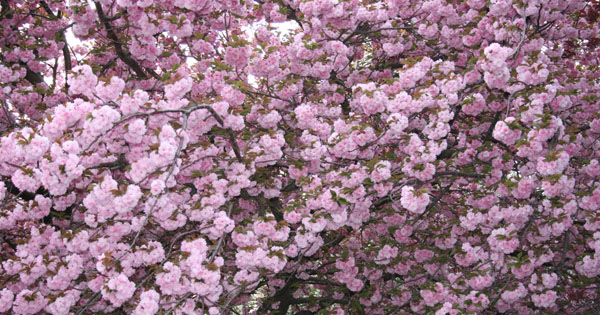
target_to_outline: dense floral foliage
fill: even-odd
[[[107,0],[0,0],[0,308],[0,313],[82,314],[87,312],[205,314],[253,313],[262,314],[384,314],[581,313],[600,308],[600,94],[598,0]]]

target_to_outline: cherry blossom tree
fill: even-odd
[[[585,313],[600,309],[600,75],[599,2],[595,0],[103,0],[0,0],[0,313],[29,314],[131,313],[136,314],[403,314]]]

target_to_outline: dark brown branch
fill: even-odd
[[[289,183],[289,184],[282,188],[281,192],[291,192],[297,190],[299,188],[296,184],[295,180],[291,180]]]
[[[238,161],[238,162],[242,163],[243,161],[238,144],[237,143],[234,132],[230,129],[226,129],[228,133],[230,142],[234,151],[234,153]],[[212,107],[206,105],[205,109],[207,109],[217,121],[222,127],[224,123],[224,122],[220,116]]]
[[[299,281],[295,278],[291,279],[291,281],[288,281],[285,286],[276,292],[275,295],[269,298],[264,301],[262,306],[259,310],[258,314],[268,314],[283,315],[287,314],[289,308],[292,304],[293,299],[293,292],[295,291],[295,287],[291,285]],[[271,310],[270,307],[279,301],[279,306],[277,310]]]
[[[7,192],[8,192],[13,195],[18,196],[22,199],[26,201],[29,201],[34,200],[36,195],[39,194],[43,194],[45,190],[39,189],[38,188],[38,192],[21,191],[14,185],[12,181],[8,180],[4,181],[4,182]]]
[[[440,171],[442,172],[438,172],[434,175],[439,176],[455,176],[462,177],[481,178],[485,178],[485,175],[481,174],[471,173],[464,173],[453,171]]]
[[[110,23],[109,18],[105,14],[100,3],[98,2],[94,2],[99,18],[107,33],[107,37],[110,39],[118,57],[135,72],[137,76],[144,79],[148,79],[148,75],[144,71],[140,65],[133,59],[128,51],[125,51],[114,30],[112,25]],[[153,78],[159,79],[159,76],[151,69],[145,69]]]
[[[387,69],[392,69],[390,70],[397,69],[404,67],[404,64],[399,62],[384,62],[382,63],[377,63],[374,68],[375,70],[380,71]]]
[[[280,198],[276,197],[274,198],[268,199],[268,204],[272,214],[273,214],[277,221],[283,221],[284,219],[283,213],[281,212],[282,204]]]
[[[349,303],[349,298],[337,299],[330,297],[307,297],[305,298],[296,298],[291,300],[291,304],[301,304],[317,302],[321,303],[336,304],[341,304],[345,305],[345,304]]]
[[[347,96],[352,94],[352,89],[348,88],[343,81],[337,77],[337,72],[332,70],[330,74],[330,78],[329,79],[333,81],[337,84],[344,88],[345,92],[346,90],[346,96],[345,94],[344,100],[341,104],[342,109],[342,113],[346,116],[350,114],[351,108],[350,110],[350,105]]]
[[[118,169],[123,170],[128,164],[123,154],[120,154],[117,160],[110,162],[101,163],[95,166],[89,167],[88,169],[108,168],[112,170]]]
[[[71,55],[69,51],[69,46],[64,32],[66,28],[63,28],[56,33],[56,39],[64,44],[62,49],[64,60],[65,70],[65,87],[68,91],[69,86],[67,82],[68,82],[68,71],[72,70],[72,64]],[[58,18],[62,17],[62,12],[60,11],[56,14],[53,13],[51,9],[45,1],[41,1],[40,4],[44,9],[48,15],[54,19],[58,19]]]
[[[43,76],[38,73],[33,71],[26,66],[27,65],[22,65],[26,68],[26,74],[25,79],[33,85],[36,85],[44,82]]]
[[[12,19],[12,14],[10,11],[10,7],[8,1],[9,0],[0,0],[0,4],[2,5],[2,8],[0,12],[0,19],[3,19],[5,16],[10,19],[11,17]]]

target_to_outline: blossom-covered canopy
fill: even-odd
[[[0,0],[0,314],[75,314],[96,313],[133,314],[405,314],[586,313],[600,308],[600,99],[599,0],[73,0]]]

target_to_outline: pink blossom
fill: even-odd
[[[576,288],[553,272],[555,266],[589,280],[600,275],[600,184],[597,49],[589,45],[598,34],[588,1],[524,1],[522,6],[511,0],[347,1],[331,0],[297,1],[179,0],[101,0],[97,1],[48,1],[39,9],[34,1],[7,1],[13,6],[3,12],[2,57],[0,61],[0,268],[0,313],[30,314],[107,313],[219,314],[233,307],[243,312],[284,312],[287,297],[300,301],[287,311],[344,313],[359,309],[368,314],[557,313],[559,306],[582,306],[577,312],[594,312],[579,300],[597,298],[589,288]],[[65,41],[61,33],[71,31],[77,39]]]
[[[390,245],[385,245],[378,253],[377,259],[376,260],[376,264],[388,264],[391,260],[392,259],[396,258],[396,257],[398,253],[398,249],[394,247],[388,246]]]
[[[153,180],[151,184],[151,192],[153,195],[157,195],[161,193],[164,189],[165,188],[165,184],[164,181],[157,179],[155,180]]]
[[[510,230],[507,231],[505,228],[499,228],[492,231],[492,232],[488,238],[488,242],[492,250],[502,252],[506,254],[510,254],[516,249],[519,244],[519,240],[515,237],[511,235]]]
[[[40,292],[34,292],[30,290],[23,290],[17,294],[13,303],[13,311],[18,314],[35,314],[39,312],[47,305],[48,301]]]
[[[276,127],[277,124],[282,118],[280,114],[276,111],[274,110],[265,115],[263,115],[259,122],[260,125],[265,128],[272,128]]]
[[[87,65],[78,66],[73,69],[73,73],[68,76],[69,93],[73,95],[81,94],[90,98],[92,97],[93,90],[96,85],[97,81],[97,77],[93,73],[91,67]]]
[[[537,165],[537,170],[542,176],[546,176],[558,174],[562,173],[568,164],[570,157],[568,153],[564,151],[561,151],[556,154],[552,154],[551,156],[542,157],[538,158]]]
[[[14,296],[13,292],[6,288],[5,288],[0,291],[0,312],[7,312],[11,307],[13,302],[13,298]]]
[[[187,93],[191,90],[193,83],[192,78],[184,78],[174,83],[166,86],[165,87],[165,94],[166,98],[170,101],[175,101],[181,99]]]
[[[516,188],[512,191],[512,195],[516,198],[521,199],[525,199],[529,198],[535,187],[535,183],[533,179],[528,177],[523,177],[519,182]]]
[[[0,201],[4,199],[6,195],[6,187],[4,183],[5,182],[0,182]]]
[[[357,292],[361,290],[364,286],[364,284],[361,280],[357,279],[353,279],[352,281],[347,284],[347,286],[350,291]]]
[[[420,263],[431,259],[434,255],[433,251],[425,249],[422,250],[418,249],[420,250],[416,250],[414,256],[416,261]]]
[[[248,51],[247,47],[239,47],[235,48],[231,47],[226,47],[225,58],[226,63],[233,67],[242,68],[248,64],[249,51]]]
[[[503,142],[508,145],[512,145],[519,139],[521,135],[521,131],[517,129],[511,129],[504,121],[500,121],[496,123],[493,133],[494,138]],[[515,119],[507,118],[506,121],[510,123]]]
[[[107,283],[101,290],[103,298],[109,300],[113,306],[117,307],[121,306],[124,302],[128,300],[132,297],[135,290],[135,284],[128,279],[124,274],[118,274],[120,275],[111,278]]]
[[[395,56],[402,52],[404,50],[404,46],[400,43],[385,43],[384,45],[383,43],[383,48],[386,54],[391,57]]]
[[[386,161],[382,161],[375,165],[375,169],[371,175],[373,180],[377,182],[383,181],[389,179],[391,176],[391,172],[390,168],[391,166],[390,162]]]
[[[555,287],[557,283],[558,277],[555,273],[549,274],[546,273],[542,274],[542,280],[544,287],[548,288],[546,289],[551,289]]]
[[[69,314],[71,308],[76,302],[76,298],[72,295],[65,295],[67,296],[59,297],[53,302],[47,306],[46,306],[45,310],[54,315],[65,314]]]
[[[116,100],[123,90],[125,86],[125,82],[119,77],[113,76],[111,79],[109,84],[106,86],[104,82],[100,81],[96,87],[96,92],[98,96],[102,99],[106,101],[112,101]]]
[[[492,285],[495,279],[488,275],[484,275],[486,276],[476,276],[472,278],[471,277],[468,281],[469,286],[475,290],[481,290]]]
[[[558,297],[556,292],[552,290],[549,290],[542,294],[533,294],[531,298],[534,304],[538,307],[545,308],[549,308],[555,306],[555,302]]]
[[[155,314],[159,309],[158,303],[160,299],[160,295],[156,291],[152,290],[144,291],[140,296],[140,301],[135,310],[133,314]]]
[[[519,283],[517,288],[513,290],[505,290],[501,295],[502,300],[503,300],[507,303],[511,304],[516,302],[526,296],[528,292],[526,288],[524,287],[522,283]]]
[[[221,89],[221,95],[226,102],[233,106],[241,105],[244,101],[246,96],[245,95],[245,94],[227,85]]]
[[[32,176],[34,174],[28,174],[24,173],[20,168],[13,173],[12,177],[12,181],[18,189],[26,191],[35,192],[40,185],[36,178]]]
[[[539,61],[534,64],[530,66],[519,66],[516,68],[517,72],[517,79],[522,82],[529,85],[536,85],[541,83],[547,80],[549,73],[548,69],[542,66],[542,65]]]
[[[136,144],[141,142],[142,141],[142,137],[146,132],[146,126],[144,121],[140,119],[136,119],[128,125],[128,132],[124,137],[128,142]]]
[[[402,189],[401,198],[400,200],[403,207],[409,211],[414,213],[419,214],[423,213],[426,209],[430,201],[429,194],[425,192],[415,192],[414,188],[409,186],[404,186]]]
[[[228,115],[224,120],[224,125],[222,125],[226,128],[229,128],[235,131],[239,131],[243,129],[245,127],[245,123],[243,118],[242,116],[234,115]]]

